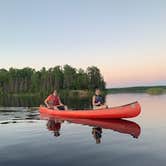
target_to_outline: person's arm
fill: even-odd
[[[47,107],[49,107],[48,103],[47,103],[49,99],[49,97],[47,97],[44,102]]]
[[[95,106],[102,104],[99,102],[95,103],[95,96],[93,96],[92,101],[92,105]]]

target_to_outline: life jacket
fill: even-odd
[[[60,105],[59,97],[58,96],[50,95],[49,97],[48,95],[47,101],[49,105],[51,105],[55,106]]]
[[[100,95],[96,95],[95,93],[95,103],[96,103],[100,102],[101,104],[99,106],[102,104],[104,104],[104,100],[102,96]]]

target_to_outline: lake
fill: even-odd
[[[78,124],[84,122],[76,122],[57,120],[55,125],[55,120],[52,119],[48,121],[47,118],[41,118],[37,110],[32,110],[28,108],[24,107],[1,108],[0,115],[0,166],[21,166],[38,165],[42,166],[49,165],[55,165],[59,166],[64,165],[70,165],[75,166],[82,165],[99,166],[103,165],[122,166],[145,166],[149,165],[154,166],[166,166],[166,144],[164,143],[166,139],[166,122],[165,118],[166,114],[166,95],[156,95],[154,96],[146,94],[115,94],[111,95],[107,95],[106,100],[108,105],[115,106],[122,105],[137,100],[141,103],[142,112],[140,116],[135,118],[119,121],[110,121],[111,125],[108,129],[86,125]],[[87,107],[87,101],[82,103]],[[89,124],[93,122],[85,122]],[[105,125],[109,123],[104,122]],[[80,101],[78,105],[80,107]]]

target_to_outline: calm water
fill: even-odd
[[[7,111],[7,107],[5,111],[0,111],[0,166],[20,166],[39,165],[43,166],[48,165],[76,165],[74,166],[83,165],[92,165],[97,166],[101,165],[126,166],[145,166],[149,165],[154,166],[166,166],[166,146],[165,142],[166,138],[166,95],[152,96],[145,94],[116,94],[116,95],[107,95],[107,104],[114,106],[128,103],[135,100],[139,101],[142,107],[142,113],[139,117],[131,119],[129,121],[120,121],[110,122],[110,129],[95,128],[91,126],[73,123],[67,121],[55,120],[51,119],[49,120],[41,120],[37,110],[29,111],[25,108],[12,108],[13,111]]]

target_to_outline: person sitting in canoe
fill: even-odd
[[[99,88],[98,87],[95,91],[95,95],[93,96],[92,101],[93,109],[105,109],[109,107],[105,104],[105,102],[103,96],[101,96],[101,92]]]
[[[51,94],[46,98],[44,102],[48,108],[58,110],[66,110],[67,108],[68,107],[64,105],[61,101],[59,96],[58,95],[56,90],[54,90],[52,94]]]

